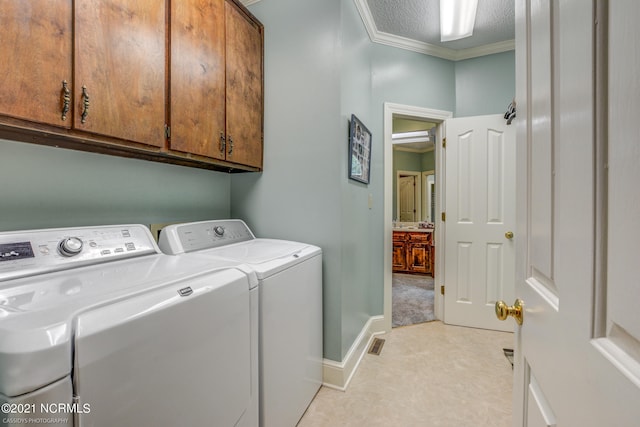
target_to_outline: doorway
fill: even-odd
[[[392,129],[393,159],[394,175],[396,179],[394,189],[393,265],[392,270],[392,327],[406,326],[435,320],[434,305],[433,252],[433,237],[434,225],[431,220],[432,216],[427,208],[432,192],[428,184],[428,176],[435,184],[435,138],[436,124],[417,117],[408,118],[394,114]]]
[[[444,165],[442,157],[441,138],[443,131],[443,122],[454,115],[450,112],[398,104],[384,103],[384,110],[384,225],[384,248],[393,248],[393,228],[397,213],[394,201],[394,185],[397,179],[393,166],[393,121],[394,117],[433,123],[435,130],[433,134],[435,163],[432,169],[434,175],[431,197],[435,196],[433,202],[433,209],[421,209],[432,213],[432,221],[435,225],[433,236],[434,243],[442,240],[443,234],[440,219],[436,213],[440,211],[442,180],[437,180],[437,174],[444,174]],[[384,314],[385,330],[390,331],[392,327],[392,282],[393,278],[392,259],[392,253],[389,249],[384,251]],[[439,267],[442,262],[436,249],[433,268],[434,272],[434,289],[440,289],[439,278],[437,272],[443,270]],[[442,314],[442,300],[438,292],[434,292],[434,311],[435,317],[441,319]],[[425,202],[420,201],[422,208]],[[425,170],[427,178],[429,170]],[[422,179],[418,181],[422,185]]]

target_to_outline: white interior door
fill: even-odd
[[[416,183],[416,176],[398,176],[399,200],[399,207],[400,205],[399,220],[402,222],[416,222],[416,205],[415,201]]]
[[[446,167],[445,190],[446,194],[445,249],[445,302],[444,319],[445,323],[489,329],[513,331],[513,327],[497,320],[494,311],[495,301],[503,299],[512,299],[514,294],[515,254],[514,240],[507,233],[513,233],[515,225],[515,126],[508,126],[502,115],[492,115],[451,119],[446,121]]]
[[[640,298],[640,252],[637,245],[640,240],[640,147],[637,141],[637,120],[640,115],[640,99],[628,95],[640,93],[640,83],[637,78],[640,61],[636,44],[640,34],[636,20],[640,15],[640,3],[634,0],[607,2],[520,0],[516,4],[516,29],[518,214],[516,295],[524,300],[524,320],[516,335],[514,390],[514,426],[636,426],[640,421],[640,315],[636,305]]]

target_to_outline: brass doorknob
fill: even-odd
[[[508,239],[512,239],[514,237],[514,233],[511,231],[509,231],[505,233],[505,237]]]
[[[523,325],[523,308],[524,302],[520,299],[516,299],[513,306],[508,306],[504,301],[500,300],[496,302],[495,307],[495,312],[498,319],[502,321],[506,320],[508,316],[514,317],[516,321],[519,325]]]

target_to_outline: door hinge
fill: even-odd
[[[165,124],[165,135],[167,139],[169,139],[171,135],[170,130],[170,126]]]
[[[440,291],[441,295],[445,295],[445,287],[443,284],[440,288]]]
[[[445,149],[446,149],[446,138],[447,137],[443,138],[442,144],[442,148]]]
[[[446,220],[446,212],[442,212],[441,215],[441,219],[444,223]]]

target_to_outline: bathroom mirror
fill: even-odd
[[[394,115],[392,139],[393,149],[393,175],[394,179],[393,210],[393,219],[402,222],[434,221],[435,217],[435,154],[436,124],[414,118]]]
[[[423,171],[412,171],[398,170],[396,174],[396,208],[397,216],[394,217],[400,222],[417,222],[422,221],[431,222],[435,222],[435,170]]]

